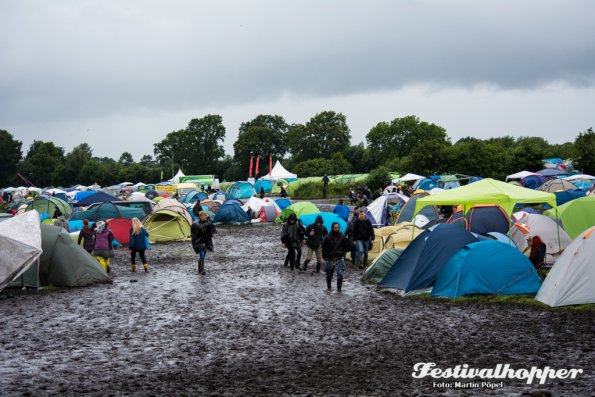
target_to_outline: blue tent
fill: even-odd
[[[473,183],[481,180],[485,178],[482,177],[476,176],[475,177],[471,177],[469,180],[469,183]]]
[[[333,210],[333,213],[338,215],[341,219],[347,222],[351,211],[348,205],[345,205],[337,204]]]
[[[273,181],[271,180],[261,179],[257,181],[256,181],[254,185],[254,188],[257,194],[260,194],[260,187],[264,188],[265,193],[270,193],[273,186]]]
[[[97,192],[90,190],[86,190],[88,191],[82,191],[75,193],[74,198],[74,200],[78,202],[79,201],[84,199],[96,193]]]
[[[341,233],[345,233],[347,223],[336,214],[327,212],[321,212],[314,214],[304,214],[299,218],[303,225],[306,227],[315,222],[316,218],[320,215],[323,219],[323,224],[326,228],[329,233],[332,229],[332,225],[335,221],[339,224]]]
[[[556,202],[558,206],[563,205],[563,204],[578,198],[585,197],[586,195],[585,191],[579,188],[578,189],[563,191],[553,192],[556,196]],[[547,209],[552,208],[548,204]]]
[[[250,182],[246,182],[240,181],[241,182],[236,182],[228,188],[227,192],[231,197],[235,199],[250,198],[255,194],[255,190]]]
[[[431,179],[426,178],[418,181],[412,187],[416,190],[420,189],[423,190],[428,191],[434,188],[435,188],[439,187],[437,182]]]
[[[471,294],[498,294],[502,295],[515,294],[536,294],[541,286],[541,281],[537,271],[527,257],[520,252],[515,246],[496,241],[480,241],[465,246],[450,259],[442,269],[439,274],[432,292],[432,296],[441,296],[453,298]]]
[[[284,198],[280,198],[275,200],[276,203],[282,211],[286,208],[293,204],[292,203],[289,199]]]
[[[404,251],[385,276],[379,285],[385,288],[394,288],[402,290],[406,293],[410,291],[421,290],[431,287],[444,264],[461,248],[468,244],[479,241],[476,237],[456,224],[438,224],[428,235],[427,230],[416,238]],[[411,246],[413,252],[409,252]],[[417,240],[423,237],[421,241]]]
[[[236,204],[240,206],[243,206],[243,204],[240,200],[236,199],[229,199],[222,203],[222,207],[224,205]]]
[[[530,175],[520,180],[522,186],[528,188],[532,189],[536,189],[538,188],[549,179],[542,175]]]
[[[220,208],[213,219],[213,223],[218,224],[246,224],[251,222],[250,218],[244,210],[236,203],[230,202],[226,202]]]
[[[593,187],[593,183],[589,181],[577,181],[573,182],[578,188],[586,192],[586,190],[587,192],[592,185]]]
[[[225,192],[221,191],[217,191],[217,192],[211,195],[211,199],[214,200],[218,200],[223,202],[227,200],[231,199],[231,196]]]
[[[74,204],[74,206],[90,206],[91,204],[108,202],[117,201],[121,200],[104,192],[94,192],[94,194],[88,196]]]
[[[469,210],[465,216],[468,225],[468,229],[470,232],[484,234],[490,232],[498,232],[503,234],[507,234],[510,228],[510,223],[507,214],[498,206],[477,206]]]
[[[565,176],[569,174],[565,171],[555,169],[547,168],[536,172],[538,174],[546,177],[559,176]]]
[[[193,190],[188,193],[180,198],[179,202],[186,204],[191,204],[197,202],[198,200],[203,201],[208,199],[208,198],[207,194],[201,191]]]

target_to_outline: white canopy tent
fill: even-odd
[[[297,174],[292,173],[286,170],[280,162],[281,161],[277,160],[270,174],[265,175],[260,179],[271,180],[282,179],[293,178],[297,178]]]
[[[0,223],[0,290],[5,287],[22,274],[33,264],[37,262],[42,252],[42,242],[41,235],[40,218],[39,213],[35,210],[25,212],[23,215],[16,216]]]
[[[172,179],[173,183],[179,183],[180,178],[186,176],[181,170],[180,168],[178,171]]]
[[[401,182],[405,182],[418,180],[426,178],[423,176],[418,175],[416,174],[408,173],[402,177],[398,178],[398,181]]]
[[[539,175],[539,174],[527,171],[521,171],[507,176],[506,178],[506,182],[507,181],[511,179],[522,179],[526,177],[526,176],[535,175]]]

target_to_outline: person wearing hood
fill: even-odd
[[[60,215],[54,222],[54,226],[60,227],[65,229],[68,233],[69,231],[70,233],[69,224],[64,215]]]
[[[355,264],[361,269],[367,266],[368,258],[368,252],[371,242],[373,242],[375,238],[375,234],[374,229],[370,221],[366,216],[364,209],[360,209],[352,230],[353,238],[356,248]],[[363,255],[363,261],[361,260]]]
[[[94,255],[107,273],[110,273],[110,258],[114,258],[113,243],[114,237],[106,222],[102,221],[98,221],[95,225],[95,231],[94,235],[95,245],[92,255]]]
[[[292,272],[297,265],[299,269],[302,252],[301,246],[302,246],[304,239],[305,229],[294,213],[289,215],[287,222],[283,226],[281,237],[282,246],[288,250],[285,260],[284,266],[290,265]]]
[[[346,236],[340,232],[340,225],[336,222],[334,222],[330,233],[326,235],[322,243],[322,254],[325,261],[325,269],[327,286],[327,290],[330,291],[332,282],[333,275],[335,270],[337,271],[337,291],[341,293],[345,264],[344,259],[345,253],[348,249],[348,241]]]
[[[340,217],[346,222],[347,222],[349,217],[350,211],[349,207],[345,204],[343,199],[339,199],[338,203],[333,210],[333,213],[337,214]]]
[[[207,249],[212,252],[214,248],[212,238],[216,232],[216,228],[207,216],[206,211],[199,211],[199,219],[192,224],[191,229],[192,246],[195,252],[199,255],[198,269],[199,275],[205,275],[206,273],[204,267]]]
[[[94,234],[94,229],[90,227],[88,219],[83,219],[83,228],[80,230],[78,238],[78,244],[80,245],[83,240],[83,247],[87,252],[91,253],[94,249],[95,245]]]
[[[322,249],[321,244],[323,240],[328,233],[328,231],[323,224],[323,218],[319,214],[316,218],[314,223],[309,225],[306,229],[305,235],[307,248],[306,258],[302,270],[306,271],[308,263],[311,261],[313,254],[315,251],[317,261],[316,268],[316,272],[320,272],[320,269],[322,261]]]

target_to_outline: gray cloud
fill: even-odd
[[[395,91],[411,85],[426,84],[445,89],[471,89],[484,83],[500,89],[532,90],[558,81],[573,87],[590,88],[595,84],[595,3],[586,0],[505,2],[499,1],[308,1],[292,2],[272,1],[102,1],[31,1],[0,1],[0,12],[4,17],[0,30],[0,122],[10,125],[30,123],[71,123],[78,120],[153,116],[158,113],[192,110],[198,116],[206,109],[227,108],[253,102],[273,102],[288,93],[301,98],[312,99],[376,92]],[[170,126],[163,133],[185,126]]]

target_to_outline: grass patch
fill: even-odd
[[[525,305],[535,307],[544,310],[567,310],[590,311],[595,311],[595,304],[587,304],[556,307],[551,307],[540,302],[534,299],[534,296],[526,295],[477,295],[460,297],[452,299],[442,298],[434,298],[428,293],[425,294],[413,295],[408,296],[407,299],[420,300],[442,299],[454,303],[493,303],[498,304]]]

